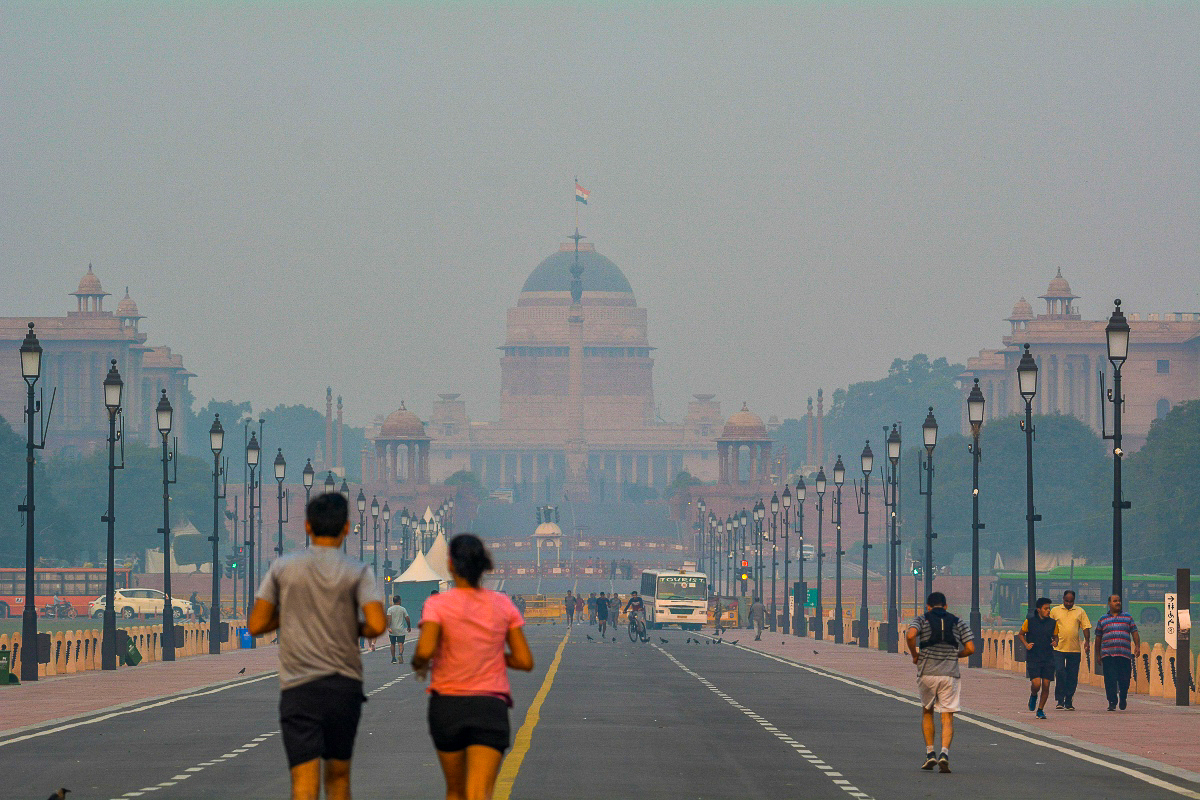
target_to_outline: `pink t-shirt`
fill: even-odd
[[[430,685],[427,691],[448,695],[487,695],[499,697],[511,705],[510,687],[505,660],[505,640],[509,630],[524,625],[524,620],[508,596],[491,590],[454,588],[426,598],[423,608],[421,624],[427,621],[438,624],[442,632],[432,660]]]

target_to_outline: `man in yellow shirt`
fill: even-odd
[[[1059,636],[1054,651],[1056,677],[1055,688],[1056,709],[1074,710],[1073,697],[1077,687],[1082,653],[1080,642],[1081,633],[1085,649],[1090,643],[1091,623],[1088,616],[1083,608],[1075,605],[1076,596],[1074,591],[1068,590],[1063,593],[1063,602],[1051,610],[1051,617],[1057,621]]]

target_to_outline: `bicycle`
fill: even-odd
[[[628,616],[629,620],[628,632],[631,642],[638,642],[636,641],[648,642],[649,638],[646,633],[646,626],[642,612],[636,611],[631,611]]]

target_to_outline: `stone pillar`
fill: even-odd
[[[817,429],[817,451],[819,461],[824,462],[826,459],[826,454],[823,433],[823,390],[818,388],[817,397],[817,417],[816,421]]]
[[[405,475],[404,484],[416,484],[416,447],[414,441],[405,442],[406,450],[406,456]]]
[[[338,395],[337,402],[336,452],[333,466],[336,468],[340,467],[344,468],[343,453],[343,407],[342,397]]]
[[[814,461],[814,429],[813,398],[809,396],[806,417],[806,441],[805,464],[807,466],[818,463],[823,465],[823,457],[817,455]]]
[[[426,485],[430,483],[429,459],[430,444],[429,440],[418,443],[418,451],[420,462],[419,474],[421,484]]]

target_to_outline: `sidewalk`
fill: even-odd
[[[1104,689],[1080,685],[1074,698],[1075,711],[1055,710],[1052,693],[1046,708],[1048,720],[1039,720],[1026,708],[1030,683],[1018,674],[990,669],[972,669],[962,666],[962,711],[986,714],[1029,729],[1094,744],[1185,770],[1196,771],[1200,761],[1200,708],[1174,706],[1174,702],[1130,693],[1127,711],[1108,712]],[[741,646],[870,681],[916,697],[916,669],[907,652],[897,654],[763,631],[761,642],[754,642],[753,630],[737,629],[725,632],[723,641],[737,640]],[[914,710],[914,733],[919,736],[919,720]]]
[[[249,678],[277,670],[277,646],[260,644],[257,649],[235,650],[218,655],[193,656],[173,662],[146,662],[135,667],[122,667],[115,671],[95,670],[77,674],[43,678],[36,682],[0,688],[0,735],[33,726],[118,706],[182,693],[214,684]]]

